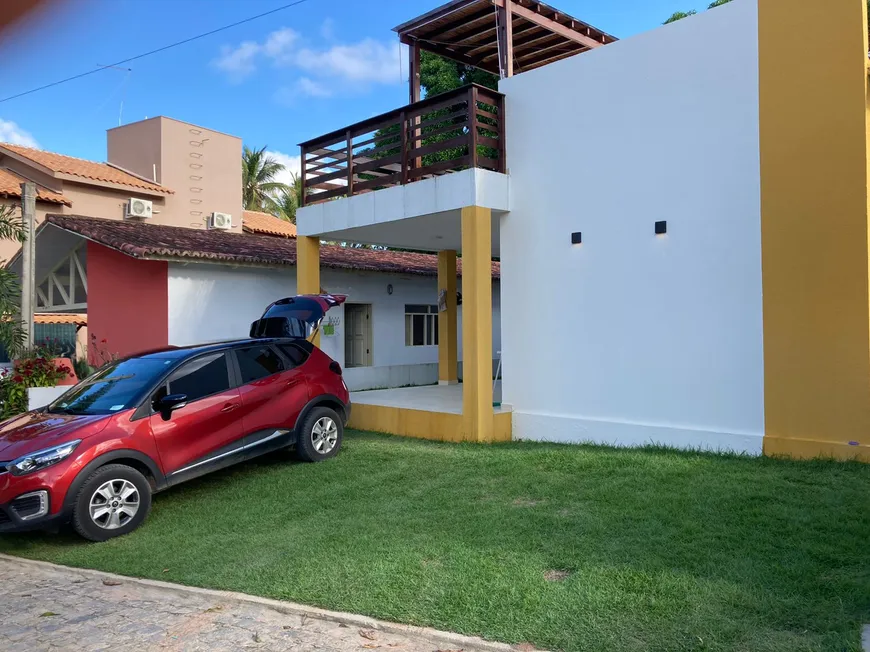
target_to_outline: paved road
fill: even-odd
[[[157,586],[89,571],[82,571],[0,557],[0,649],[4,652],[131,650],[139,652],[154,650],[214,651],[231,650],[320,650],[327,652],[378,650],[385,652],[416,652],[492,650],[495,646],[477,646],[431,636],[410,628],[389,631],[378,630],[379,623],[352,616],[340,623],[328,617],[313,617],[272,605],[237,599],[226,594]]]

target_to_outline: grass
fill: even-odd
[[[0,551],[69,565],[261,595],[553,649],[599,651],[745,650],[753,652],[858,651],[861,623],[870,623],[870,466],[824,462],[796,462],[649,449],[640,450],[516,443],[486,447],[434,443],[348,432],[343,453],[328,463],[304,466],[277,454],[202,478],[157,496],[151,516],[137,533],[102,544],[86,544],[70,534],[0,536]]]

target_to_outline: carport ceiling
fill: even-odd
[[[324,233],[319,237],[328,241],[349,242],[380,245],[397,248],[433,252],[444,250],[454,250],[461,251],[461,214],[459,210],[452,210],[423,216],[390,221]],[[500,216],[493,211],[492,222],[492,257],[499,257],[500,232],[499,227]]]

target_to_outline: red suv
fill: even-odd
[[[337,454],[350,411],[349,393],[341,375],[341,366],[308,341],[328,309],[343,302],[344,297],[320,295],[288,298],[272,304],[251,327],[251,339],[150,352],[112,362],[44,408],[9,419],[0,425],[0,532],[55,528],[71,521],[79,535],[98,542],[133,531],[147,517],[153,493],[201,475],[282,448],[294,448],[298,457],[306,461],[321,461]]]

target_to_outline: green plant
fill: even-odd
[[[84,357],[80,357],[73,360],[73,368],[78,379],[82,380],[90,376],[95,370]]]
[[[0,260],[0,343],[11,357],[17,356],[25,342],[25,334],[20,312],[21,290],[17,275],[5,267]],[[23,223],[16,213],[16,206],[0,206],[0,240],[11,240],[23,242],[25,238]]]
[[[23,383],[15,381],[13,375],[7,373],[0,381],[0,419],[4,420],[27,411],[28,404],[27,395],[27,389]]]
[[[51,350],[43,347],[37,347],[27,352],[14,362],[14,372],[12,376],[13,381],[22,384],[27,388],[34,387],[52,387],[69,375],[71,369],[66,365],[58,365]]]
[[[35,387],[52,387],[56,385],[70,373],[70,368],[65,365],[58,365],[50,348],[40,346],[25,352],[14,363],[13,370],[0,378],[0,418],[5,419],[27,411],[28,405],[28,389]]]

